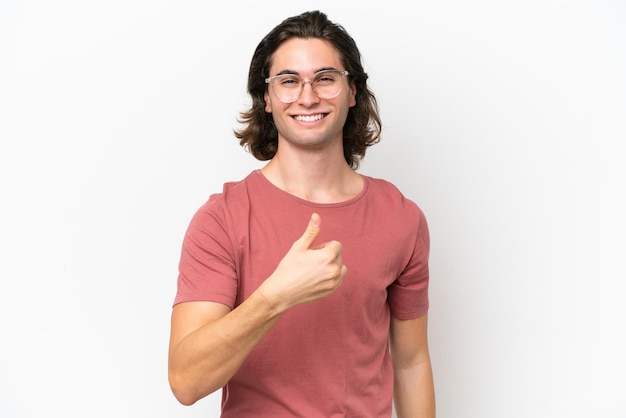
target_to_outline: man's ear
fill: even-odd
[[[264,94],[265,106],[265,111],[268,113],[272,113],[271,105],[271,101],[268,93],[267,92]]]
[[[350,102],[349,106],[353,108],[356,104],[356,96],[357,90],[356,86],[354,82],[353,82],[351,83],[350,84]]]

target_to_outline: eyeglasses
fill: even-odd
[[[310,83],[313,90],[318,97],[322,99],[332,99],[340,94],[342,87],[342,77],[349,75],[349,71],[331,70],[323,70],[314,74],[312,78],[308,78],[304,79],[296,74],[282,74],[271,77],[265,79],[265,83],[270,84],[276,97],[283,103],[290,103],[294,102],[299,98],[306,83]]]

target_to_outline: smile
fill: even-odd
[[[312,122],[323,119],[326,116],[323,114],[317,114],[313,115],[299,115],[293,116],[294,119],[298,121],[307,122]]]

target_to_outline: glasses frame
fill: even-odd
[[[315,88],[313,84],[314,79],[319,76],[329,72],[338,73],[340,76],[339,82],[341,82],[344,76],[348,76],[351,74],[346,70],[342,70],[329,69],[316,72],[312,77],[307,78],[303,78],[296,74],[279,74],[271,77],[265,78],[265,83],[273,87],[272,81],[286,76],[299,78],[301,82],[299,91],[297,96],[292,100],[287,101],[283,100],[274,92],[273,93],[276,98],[281,102],[286,104],[296,102],[300,97],[304,89],[305,84],[310,84],[313,92],[321,99],[326,100],[332,99],[338,96],[341,92],[343,87],[341,84],[337,92],[334,96],[330,97],[320,97]]]

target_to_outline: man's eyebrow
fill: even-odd
[[[298,72],[294,70],[285,69],[276,74],[276,76],[281,75],[297,75],[301,76],[302,75]],[[312,74],[316,74],[323,71],[332,70],[338,71],[338,69],[334,67],[323,67],[318,69]]]
[[[318,69],[315,73],[315,74],[320,72],[325,71],[331,70],[338,71],[338,69],[334,67],[325,67]]]
[[[276,76],[281,75],[299,75],[298,72],[291,70],[285,69],[287,70],[283,70],[276,74]]]

